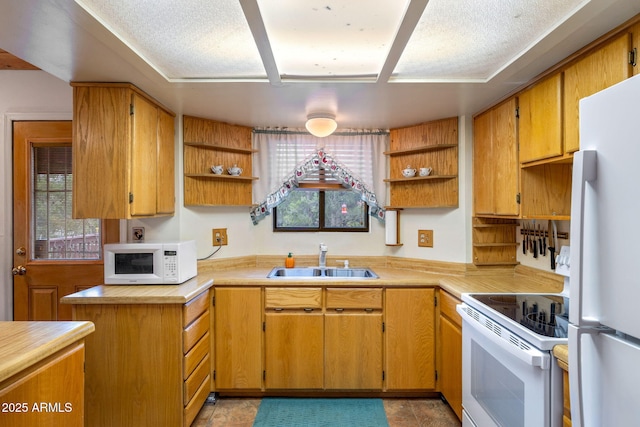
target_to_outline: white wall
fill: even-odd
[[[72,90],[69,85],[41,71],[0,71],[0,163],[2,167],[0,174],[0,229],[0,320],[13,320],[13,314],[12,277],[11,272],[13,260],[12,190],[12,137],[11,122],[18,120],[70,120],[72,116]]]

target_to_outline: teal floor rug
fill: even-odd
[[[382,399],[366,398],[263,398],[261,402],[254,422],[253,427],[370,427],[389,427],[383,404]]]

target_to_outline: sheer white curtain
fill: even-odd
[[[383,153],[388,147],[389,133],[383,130],[361,131],[357,130],[337,132],[327,137],[319,138],[313,136],[303,129],[257,129],[253,132],[253,143],[258,152],[253,163],[254,175],[260,178],[254,182],[253,193],[253,201],[257,204],[263,201],[266,196],[282,185],[284,179],[292,174],[296,167],[321,149],[347,168],[373,191],[380,206],[386,206],[386,188],[383,180],[386,175],[386,159]]]

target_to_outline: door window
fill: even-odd
[[[32,220],[32,249],[31,258],[35,260],[68,259],[78,259],[97,260],[101,259],[101,226],[99,219],[72,219],[72,188],[73,184],[72,165],[72,153],[70,145],[56,146],[34,144],[32,150]]]

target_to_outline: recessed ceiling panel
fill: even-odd
[[[91,14],[156,69],[170,79],[195,78],[236,78],[240,79],[257,78],[266,79],[266,73],[253,38],[238,0],[182,0],[178,1],[138,0],[76,0],[76,2]]]
[[[392,80],[436,80],[441,81],[464,80],[486,80],[523,54],[544,36],[567,19],[590,0],[430,0],[394,71]]]
[[[408,4],[408,0],[279,0],[257,0],[279,72],[281,76],[377,76],[384,63]]]

